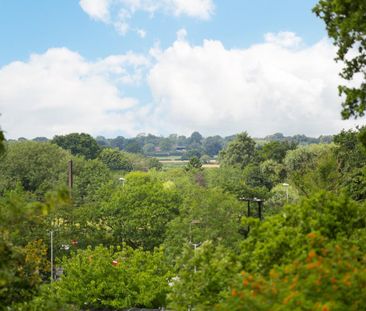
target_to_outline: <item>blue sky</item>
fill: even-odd
[[[311,44],[321,39],[325,34],[323,23],[310,12],[316,1],[304,0],[279,0],[275,1],[263,0],[252,1],[244,0],[227,0],[215,1],[215,13],[209,21],[203,21],[188,17],[181,17],[169,16],[159,13],[153,19],[146,13],[140,13],[132,22],[135,27],[144,28],[147,32],[146,38],[141,39],[134,33],[130,33],[125,36],[121,36],[111,27],[100,22],[93,21],[81,8],[77,0],[37,0],[33,1],[19,0],[0,0],[0,18],[1,22],[0,35],[2,39],[0,65],[4,65],[15,60],[28,60],[30,53],[41,53],[51,47],[67,47],[72,50],[77,51],[87,58],[92,60],[114,54],[124,53],[131,50],[137,52],[147,52],[158,39],[164,48],[168,46],[175,40],[177,30],[184,27],[190,35],[190,41],[198,45],[205,38],[221,40],[226,47],[247,47],[254,43],[261,41],[265,33],[272,32],[289,31],[297,33],[306,43]]]
[[[314,136],[333,133],[354,123],[341,121],[339,116],[340,106],[336,88],[339,81],[337,74],[339,67],[333,62],[334,48],[326,38],[323,23],[310,12],[316,1],[304,0],[251,0],[54,0],[0,0],[1,39],[0,60],[0,124],[10,138],[48,136],[76,131],[108,136],[120,135],[129,136],[144,132],[165,135],[175,132],[187,135],[197,129],[205,135],[218,134],[225,135],[246,130],[252,135],[259,136],[280,132],[287,134],[303,133]]]

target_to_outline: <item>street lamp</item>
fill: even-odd
[[[124,179],[126,178],[121,177],[117,180],[119,180],[119,183],[120,181],[123,187],[124,185],[126,180]]]
[[[189,227],[190,231],[189,233],[190,237],[190,244],[193,245],[194,249],[194,256],[196,256],[196,252],[197,246],[198,248],[201,244],[201,242],[197,243],[192,243],[192,224],[194,225],[202,223],[199,221],[201,220],[195,220],[195,219],[190,222],[190,229]],[[197,271],[197,268],[195,264],[194,269],[194,273],[198,272]]]
[[[286,191],[286,201],[288,204],[288,197],[289,199],[288,193],[288,189],[289,185],[290,184],[286,183],[281,184],[285,187]]]

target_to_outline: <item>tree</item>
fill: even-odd
[[[355,169],[359,168],[363,168],[366,164],[366,150],[363,145],[360,136],[366,128],[366,127],[363,127],[357,131],[351,130],[343,130],[338,134],[334,136],[334,142],[337,146],[335,152],[340,169],[343,174],[350,172]]]
[[[87,160],[82,157],[74,157],[73,159],[74,183],[72,191],[73,197],[74,202],[78,205],[85,203],[90,203],[97,200],[96,195],[99,188],[100,188],[109,181],[111,176],[110,171],[104,163],[97,159],[91,160]]]
[[[118,191],[113,194],[111,199],[104,207],[104,211],[107,218],[108,226],[112,228],[113,234],[120,239],[120,242],[124,242],[133,247],[142,247],[150,250],[160,245],[165,238],[166,224],[176,216],[180,202],[180,198],[175,189],[169,189],[165,188],[162,182],[154,178],[152,174],[140,172],[134,172],[127,175],[125,185]]]
[[[357,117],[363,116],[366,109],[366,10],[366,2],[363,0],[320,0],[313,10],[317,16],[321,18],[325,22],[327,31],[330,38],[334,39],[334,45],[338,48],[336,60],[344,63],[344,67],[340,75],[343,78],[350,81],[354,80],[356,76],[360,76],[362,80],[357,87],[339,86],[339,93],[345,95],[345,100],[342,105],[343,107],[342,115],[344,119],[348,119],[352,116]]]
[[[190,145],[193,144],[199,144],[199,146],[202,142],[203,138],[201,134],[198,132],[196,131],[192,133],[188,140],[188,141]]]
[[[224,140],[219,136],[211,136],[213,137],[208,137],[204,140],[203,145],[205,151],[207,155],[213,156],[217,155],[221,150],[222,149],[224,144]]]
[[[66,150],[68,150],[74,155],[79,155],[83,156],[87,159],[95,159],[98,155],[101,150],[96,141],[93,137],[88,134],[82,133],[81,134],[77,133],[72,133],[67,135],[55,136],[51,142],[61,147]]]
[[[280,213],[274,216],[266,218],[263,222],[256,221],[254,224],[251,219],[243,218],[243,225],[250,224],[250,231],[248,237],[241,242],[241,260],[244,270],[250,273],[260,273],[266,276],[272,268],[277,265],[285,265],[300,257],[303,252],[303,247],[306,243],[307,235],[312,232],[316,232],[325,238],[334,241],[343,242],[349,245],[353,244],[365,251],[364,243],[366,237],[365,233],[366,223],[364,218],[366,215],[366,206],[352,201],[346,194],[338,195],[323,191],[313,195],[309,199],[305,199],[296,205],[286,205]]]
[[[284,161],[290,183],[295,186],[302,194],[308,196],[312,193],[317,192],[321,189],[332,191],[337,191],[340,185],[340,173],[338,170],[338,164],[335,154],[336,146],[329,144],[327,145],[310,145],[294,150],[288,152]]]
[[[189,194],[187,193],[181,206],[179,215],[169,223],[166,238],[164,243],[167,253],[174,262],[176,257],[180,254],[185,243],[189,242],[194,243],[202,243],[208,240],[212,241],[216,245],[221,244],[227,247],[233,247],[237,241],[242,237],[239,232],[240,226],[240,216],[243,211],[242,205],[234,196],[225,193],[219,188],[208,189],[201,187],[192,187]]]
[[[66,191],[55,195],[49,195],[41,202],[35,200],[33,196],[18,187],[0,196],[0,305],[0,310],[19,310],[23,308],[13,308],[14,304],[30,300],[35,293],[37,293],[39,286],[49,278],[50,266],[47,253],[47,236],[50,223],[48,216],[51,211],[57,208],[59,204],[64,204],[69,197]]]
[[[237,166],[243,168],[250,163],[255,160],[255,141],[245,132],[237,135],[235,139],[228,144],[225,149],[220,152],[220,162],[224,165],[228,165]]]
[[[126,139],[123,136],[119,136],[115,138],[110,140],[110,146],[113,148],[117,148],[121,150],[125,148],[124,147],[126,143]]]
[[[227,294],[226,301],[217,306],[216,310],[244,311],[259,310],[263,311],[278,310],[288,311],[297,310],[363,310],[366,302],[364,291],[366,284],[366,276],[364,272],[366,261],[363,252],[359,249],[346,244],[341,246],[335,243],[329,243],[323,238],[315,233],[311,233],[307,236],[303,253],[300,258],[288,265],[274,268],[268,277],[259,276],[244,272],[238,278],[235,284]]]
[[[106,166],[112,170],[118,170],[131,171],[133,168],[132,163],[126,154],[116,149],[107,148],[102,150],[98,157]]]
[[[125,145],[124,148],[125,151],[131,153],[142,153],[143,150],[141,146],[136,138],[131,138],[133,139],[129,139]]]
[[[288,150],[292,150],[296,149],[297,145],[296,143],[292,143],[287,141],[273,141],[266,144],[260,149],[258,153],[260,157],[264,160],[273,160],[282,163],[282,162],[285,157]]]
[[[45,291],[31,303],[35,310],[44,310],[40,302],[48,305],[50,300],[57,300],[53,303],[61,305],[54,310],[62,310],[66,307],[74,306],[78,310],[82,309],[93,310],[120,310],[128,308],[156,308],[164,306],[166,295],[169,290],[169,282],[171,274],[165,262],[163,251],[157,248],[154,252],[149,252],[138,249],[134,250],[125,245],[114,247],[108,247],[98,246],[94,249],[90,247],[72,254],[71,258],[64,257],[61,264],[65,272],[59,281],[52,283],[49,287],[52,292],[52,296]]]
[[[168,138],[162,138],[160,141],[159,145],[161,149],[161,151],[165,152],[169,152],[173,148],[173,144],[171,140]]]
[[[168,297],[170,301],[169,306],[172,310],[182,311],[188,309],[201,310],[211,310],[213,306],[223,298],[220,293],[226,291],[231,284],[233,278],[240,270],[240,265],[232,251],[226,248],[221,245],[217,246],[211,241],[205,241],[198,247],[195,250],[192,245],[187,244],[184,248],[183,255],[179,258],[178,263],[179,270],[177,276],[172,282],[172,290]]]
[[[46,137],[36,137],[32,139],[34,140],[32,141],[41,142],[46,142],[50,140]]]
[[[195,157],[192,157],[189,162],[185,167],[186,172],[187,171],[198,170],[202,170],[202,164],[199,158]]]
[[[66,184],[67,161],[71,157],[68,152],[53,144],[47,143],[42,143],[31,141],[26,141],[8,144],[6,153],[0,164],[0,193],[8,189],[14,189],[17,184],[21,185],[24,190],[35,193],[40,196],[60,185]]]
[[[110,141],[103,136],[97,136],[95,139],[97,143],[101,148],[105,148],[110,146]]]

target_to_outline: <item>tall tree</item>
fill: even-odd
[[[205,151],[208,155],[213,156],[217,155],[223,147],[224,143],[224,140],[219,136],[211,136],[213,137],[208,137],[204,140],[203,145]]]
[[[225,149],[220,152],[220,161],[223,165],[227,165],[238,166],[243,168],[255,159],[255,141],[245,132],[244,132],[237,135],[235,139],[230,142]]]
[[[21,185],[24,190],[36,193],[38,195],[42,195],[48,191],[55,188],[57,185],[66,183],[66,176],[67,161],[70,157],[69,153],[57,146],[49,143],[42,143],[31,141],[23,141],[9,144],[5,155],[0,164],[0,193],[14,188],[17,184]]]
[[[82,133],[70,133],[72,134],[56,136],[50,141],[66,150],[68,150],[74,155],[81,155],[88,159],[95,159],[98,155],[101,150],[96,141],[93,137],[88,134]]]
[[[345,100],[342,105],[343,107],[342,115],[344,119],[348,119],[352,116],[357,117],[363,116],[366,109],[366,2],[363,0],[320,0],[313,10],[317,16],[324,20],[329,37],[334,40],[334,45],[338,48],[336,60],[344,63],[344,67],[340,74],[342,78],[352,81],[357,76],[361,76],[362,80],[359,86],[351,87],[343,85],[339,86],[339,93],[345,95]]]

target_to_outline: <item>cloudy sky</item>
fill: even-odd
[[[333,61],[335,49],[327,38],[323,23],[310,12],[316,1],[308,0],[104,0],[0,0],[0,125],[8,138],[46,136],[76,132],[82,132],[109,137],[120,135],[130,137],[142,132],[163,135],[174,133],[189,135],[196,129],[205,136],[219,134],[224,136],[243,131],[257,137],[280,132],[286,135],[303,134],[314,136],[334,133],[365,121],[342,121],[340,115],[341,105],[336,86],[342,82],[338,76],[340,66]]]

